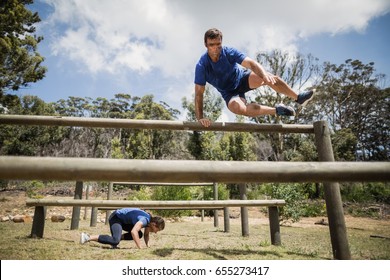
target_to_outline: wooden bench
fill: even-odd
[[[90,200],[68,199],[28,199],[25,204],[30,207],[35,207],[34,217],[32,226],[31,237],[36,238],[42,238],[44,231],[46,212],[46,207],[54,206],[63,207],[81,207],[104,208],[114,208],[133,207],[147,209],[155,208],[174,209],[209,209],[233,207],[268,207],[269,220],[270,226],[271,244],[276,245],[281,245],[279,218],[279,212],[278,207],[283,206],[286,204],[284,200],[215,200],[183,201],[139,201],[117,200]]]

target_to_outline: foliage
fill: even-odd
[[[160,201],[169,200],[192,200],[192,194],[189,188],[185,186],[159,186],[155,188],[151,197],[154,200],[162,200]],[[188,216],[193,212],[190,210],[159,210],[154,212],[159,215],[166,217],[175,217]]]
[[[138,200],[142,201],[147,200],[151,200],[153,195],[153,188],[149,187],[141,187],[138,191],[134,193],[130,196],[127,198],[130,200]]]
[[[214,200],[214,187],[212,186],[204,186],[201,190],[199,187],[196,189],[197,199],[208,200]],[[218,200],[226,200],[230,198],[230,191],[228,186],[224,184],[217,184],[218,195],[217,193]],[[205,215],[212,216],[214,216],[214,210],[205,210]]]
[[[36,82],[44,78],[47,69],[41,65],[44,59],[37,51],[38,44],[43,40],[43,37],[37,36],[35,34],[36,29],[34,25],[40,21],[38,13],[33,13],[25,7],[33,2],[33,0],[9,0],[1,2],[0,7],[0,99],[7,90],[18,90],[21,86],[26,87],[29,83]]]
[[[305,56],[301,54],[292,55],[288,53],[279,50],[275,50],[268,53],[258,53],[257,58],[258,62],[264,66],[269,72],[279,76],[292,88],[299,91],[308,85],[306,84],[313,82],[320,72],[320,67],[318,63],[318,59],[310,55]],[[289,143],[291,136],[283,135],[279,133],[272,133],[268,134],[256,134],[260,141],[268,141],[273,152],[268,152],[266,160],[278,161],[279,160],[285,160],[285,151],[290,148]],[[274,91],[269,87],[261,87],[255,91],[255,97],[253,101],[274,108],[276,104],[283,103],[294,107],[294,100],[286,96]],[[257,123],[281,123],[282,120],[280,116],[267,115],[251,119]],[[301,118],[300,111],[298,111],[294,121],[283,117],[283,123],[299,123],[303,122]],[[310,104],[307,106],[310,108]]]
[[[218,134],[214,132],[207,132],[194,131],[189,137],[187,147],[192,156],[197,160],[208,160],[215,159],[216,155],[218,152],[215,148],[218,141],[217,136]],[[220,117],[222,113],[222,98],[214,92],[209,89],[211,88],[207,87],[204,93],[204,116],[212,121],[216,121]],[[195,110],[195,103],[189,101],[185,98],[183,98],[182,103],[183,108],[187,111],[187,121],[196,121]]]
[[[302,206],[302,216],[305,217],[311,217],[322,216],[326,216],[326,205],[324,200],[307,200],[309,201],[305,201]]]
[[[3,126],[0,126],[0,154],[7,155],[25,155],[29,156],[40,155],[45,155],[50,150],[56,150],[55,146],[67,135],[69,128],[59,127],[31,126],[16,126],[7,125]],[[8,108],[10,113],[15,114],[42,115],[54,115],[55,113],[53,107],[36,96],[29,96],[27,95],[20,99],[16,97],[14,98],[3,98],[3,100],[10,101]]]
[[[349,184],[345,183],[341,185],[341,195],[345,201],[357,202],[361,203],[364,202],[379,203],[383,203],[390,204],[390,187],[388,183],[357,183]]]
[[[382,75],[375,75],[374,63],[364,64],[358,60],[347,59],[344,64],[336,65],[329,63],[325,63],[321,81],[318,88],[321,92],[319,96],[317,111],[318,118],[327,119],[332,129],[336,131],[347,129],[344,131],[354,135],[355,139],[350,137],[350,145],[355,146],[349,148],[348,154],[353,150],[356,158],[362,160],[388,160],[390,155],[389,150],[390,145],[389,134],[389,130],[390,124],[388,114],[390,104],[389,89],[380,89],[378,85],[384,76]]]
[[[208,200],[213,200],[214,198],[214,187],[212,186],[204,186],[203,189],[201,189],[197,187],[197,191],[198,197],[199,199]],[[230,195],[228,187],[224,184],[217,184],[218,196],[218,200],[225,200],[229,199]]]
[[[45,186],[43,182],[34,180],[35,181],[27,181],[23,183],[23,187],[26,189],[26,193],[27,197],[35,199],[38,198],[42,198],[42,195],[39,194],[39,190],[42,190]]]
[[[302,216],[304,216],[303,206],[306,198],[304,193],[302,191],[300,184],[264,184],[266,189],[266,194],[270,196],[274,199],[282,199],[286,201],[286,205],[280,208],[280,219],[285,222],[290,221],[295,222],[299,221]]]

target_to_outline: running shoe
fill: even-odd
[[[276,110],[276,114],[279,116],[294,116],[295,114],[295,112],[293,108],[289,106],[287,106],[283,104],[279,104],[275,106]]]
[[[80,244],[83,244],[89,241],[90,240],[90,236],[86,233],[82,232],[80,238]]]
[[[314,97],[316,90],[315,89],[305,92],[303,92],[299,94],[297,100],[295,101],[303,107],[306,106],[309,101]]]

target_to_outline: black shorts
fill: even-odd
[[[252,90],[249,86],[249,77],[251,73],[251,70],[247,69],[244,72],[244,74],[240,81],[239,85],[238,86],[236,89],[226,93],[222,95],[222,96],[226,103],[227,106],[229,102],[233,97],[237,97],[237,96],[245,99],[245,93],[251,90]]]

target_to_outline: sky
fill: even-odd
[[[124,93],[140,97],[147,94],[153,94],[156,102],[163,101],[167,103],[173,108],[181,110],[181,101],[183,97],[192,98],[194,91],[194,73],[195,65],[199,58],[206,50],[203,43],[203,37],[206,30],[215,26],[224,33],[223,44],[237,48],[248,56],[254,58],[256,53],[279,49],[293,53],[311,54],[319,59],[321,63],[327,61],[339,65],[349,58],[358,59],[364,63],[375,62],[376,73],[386,74],[387,78],[385,86],[390,86],[390,57],[389,53],[390,33],[390,0],[238,0],[152,0],[146,1],[132,0],[35,0],[28,8],[39,13],[41,21],[37,26],[37,35],[43,36],[44,40],[39,45],[38,52],[45,57],[44,65],[49,69],[45,78],[16,93],[20,95],[36,95],[47,102],[54,102],[71,96],[96,98],[103,97],[110,99],[117,93]],[[224,116],[230,118],[225,107]]]

